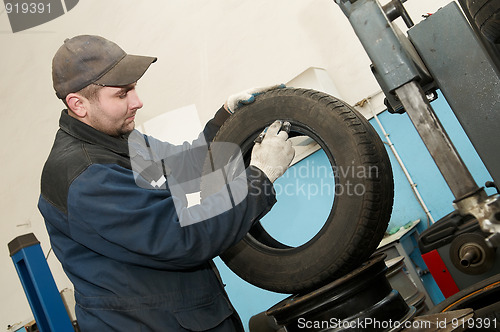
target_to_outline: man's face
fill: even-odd
[[[123,87],[104,87],[98,91],[98,100],[92,101],[88,101],[88,121],[91,126],[100,131],[115,137],[126,135],[133,131],[135,126],[135,116],[138,109],[142,108],[143,104],[139,98],[135,89],[136,83]]]

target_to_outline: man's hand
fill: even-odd
[[[295,154],[291,141],[288,140],[288,134],[285,130],[280,130],[282,126],[282,121],[277,120],[269,127],[261,143],[255,143],[251,157],[250,165],[257,167],[267,176],[272,183],[283,174],[288,168]]]
[[[254,88],[231,95],[225,103],[224,106],[227,111],[232,114],[240,107],[244,105],[252,103],[255,99],[255,96],[267,91],[279,88],[284,88],[286,87],[283,83],[278,85],[268,86],[266,87]]]

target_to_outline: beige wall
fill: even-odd
[[[343,99],[352,105],[379,90],[369,70],[369,61],[342,13],[333,0],[189,0],[151,1],[123,0],[82,0],[72,11],[50,22],[23,32],[12,34],[5,12],[0,11],[0,113],[2,162],[0,204],[2,226],[0,242],[4,249],[0,252],[2,301],[0,312],[0,324],[2,328],[30,317],[31,313],[18,278],[7,251],[7,243],[18,235],[34,232],[42,244],[45,254],[50,247],[42,219],[36,207],[39,191],[39,179],[41,170],[52,143],[62,105],[56,98],[52,89],[50,64],[53,55],[65,38],[80,34],[99,34],[117,42],[129,53],[153,55],[159,58],[139,83],[138,90],[145,104],[136,122],[141,123],[167,111],[195,103],[201,121],[206,122],[229,94],[251,87],[286,82],[310,67],[325,68]],[[435,11],[450,0],[413,0],[405,3],[414,21],[419,21],[422,14]],[[48,261],[59,288],[72,287],[52,253]]]

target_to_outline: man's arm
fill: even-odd
[[[217,133],[220,128],[224,123],[230,116],[230,113],[222,106],[216,113],[214,117],[209,121],[207,123],[203,131],[204,136],[206,141],[210,144],[213,140]]]
[[[150,190],[138,187],[135,183],[131,171],[116,165],[92,165],[72,183],[68,196],[68,221],[72,238],[92,250],[116,260],[161,269],[184,269],[196,266],[216,256],[243,238],[255,221],[267,213],[275,202],[275,196],[270,182],[258,169],[252,166],[247,169],[247,176],[239,178],[232,182],[233,189],[246,187],[248,195],[237,205],[220,214],[204,219],[205,216],[210,216],[212,207],[227,204],[228,198],[224,190],[213,195],[202,203],[198,210],[183,209],[177,214],[174,199],[168,190]]]

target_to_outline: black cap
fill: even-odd
[[[8,245],[10,256],[14,255],[22,249],[35,245],[40,243],[37,239],[35,235],[33,233],[29,233],[17,237],[8,243]]]
[[[52,67],[53,86],[56,92],[57,98],[63,99],[70,93],[78,91],[92,83],[107,86],[124,86],[135,82],[139,80],[152,63],[156,61],[156,57],[133,55],[128,54],[116,44],[100,36],[88,35],[80,35],[70,39],[66,39],[53,58]]]

